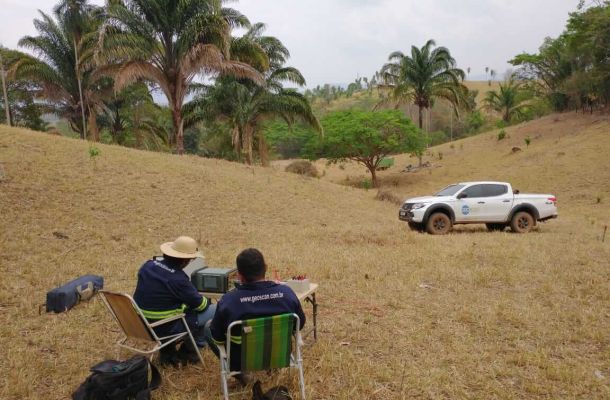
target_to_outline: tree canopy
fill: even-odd
[[[354,110],[330,113],[321,120],[324,131],[324,137],[319,139],[310,151],[310,158],[315,158],[322,155],[332,161],[353,160],[363,165],[370,171],[372,184],[376,187],[378,185],[376,173],[376,169],[383,158],[391,154],[422,151],[425,147],[425,142],[418,128],[401,112],[397,110],[369,111],[359,111]]]

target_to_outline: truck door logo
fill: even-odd
[[[470,213],[470,209],[468,205],[463,205],[461,210],[463,215],[468,215]]]

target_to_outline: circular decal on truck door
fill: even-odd
[[[464,215],[468,215],[470,213],[470,209],[468,205],[463,205],[462,208],[462,214]]]

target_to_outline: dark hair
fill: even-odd
[[[238,271],[247,282],[252,282],[264,278],[266,270],[266,264],[263,255],[259,250],[253,248],[249,248],[244,250],[237,256],[236,261]]]
[[[181,270],[185,268],[192,260],[193,259],[186,259],[173,257],[165,254],[163,254],[163,259],[165,260],[169,267],[179,269]]]

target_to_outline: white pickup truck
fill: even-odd
[[[519,191],[513,191],[510,183],[498,182],[466,182],[449,185],[433,196],[420,197],[407,199],[402,206],[399,212],[399,220],[407,221],[411,229],[420,231],[424,230],[431,234],[447,234],[455,224],[464,224],[485,223],[490,231],[502,231],[509,225],[513,231],[519,233],[527,233],[536,225],[537,221],[545,221],[557,217],[557,200],[554,195],[546,194],[519,194]]]

